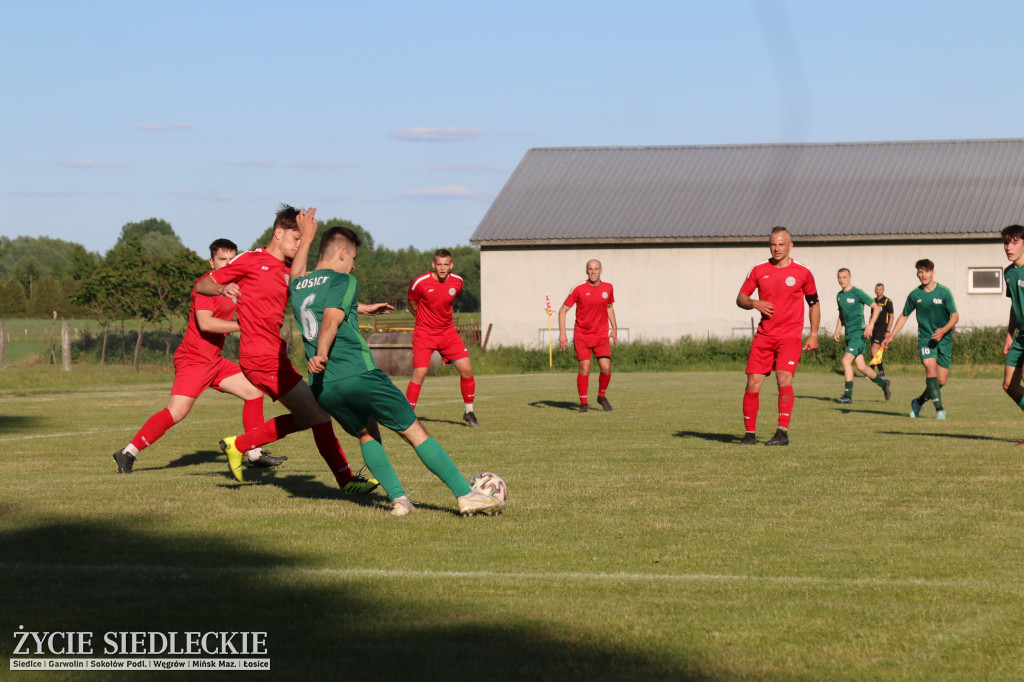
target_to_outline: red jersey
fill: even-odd
[[[244,368],[266,371],[272,371],[278,368],[280,359],[287,359],[287,347],[280,334],[287,302],[290,265],[260,248],[239,254],[224,267],[210,274],[213,280],[219,284],[238,282],[240,289],[237,305],[240,330],[239,364]]]
[[[741,287],[741,293],[749,296],[757,289],[759,299],[772,303],[774,311],[770,318],[763,316],[758,327],[758,333],[777,338],[802,337],[804,325],[804,296],[816,295],[816,287],[813,276],[810,270],[795,260],[791,260],[790,264],[782,268],[775,267],[770,261],[762,262],[751,269]]]
[[[563,304],[569,307],[576,305],[576,317],[574,331],[574,336],[608,336],[609,332],[608,306],[614,303],[613,285],[603,281],[594,286],[587,279],[573,287]]]
[[[196,313],[201,310],[211,311],[214,317],[229,321],[234,318],[236,307],[234,300],[226,296],[205,296],[196,292],[196,284],[211,273],[208,273],[198,280],[192,291],[192,301],[189,318],[184,337],[175,354],[176,359],[181,360],[187,357],[190,361],[207,362],[216,358],[221,354],[226,334],[203,332],[198,326]]]
[[[460,295],[463,288],[463,278],[451,272],[443,282],[436,280],[432,271],[417,278],[410,285],[407,298],[417,305],[415,334],[429,333],[437,334],[453,327],[453,301]]]

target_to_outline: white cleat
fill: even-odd
[[[405,516],[410,514],[415,510],[415,506],[407,496],[404,495],[393,500],[393,507],[389,514],[396,516]]]
[[[504,503],[491,495],[478,491],[472,491],[470,493],[457,498],[460,516],[470,516],[479,513],[487,515],[494,515],[500,513],[504,507]]]

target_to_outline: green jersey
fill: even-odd
[[[1015,267],[1012,263],[1004,269],[1004,280],[1006,284],[1006,295],[1011,301],[1011,309],[1015,316],[1017,323],[1016,336],[1021,336],[1024,332],[1024,266]]]
[[[929,292],[924,290],[923,285],[916,288],[908,295],[903,311],[904,316],[916,311],[919,337],[919,344],[927,343],[935,332],[948,323],[953,313],[958,312],[951,291],[943,285],[937,283],[935,288]]]
[[[297,325],[301,330],[307,359],[315,355],[318,337],[325,309],[336,308],[345,312],[345,318],[328,353],[329,360],[323,373],[310,375],[310,385],[316,386],[365,373],[376,369],[370,350],[358,327],[358,282],[352,275],[339,273],[328,269],[314,270],[304,277],[294,279],[290,284],[291,298]]]
[[[837,303],[841,321],[845,329],[845,334],[848,339],[862,336],[865,325],[863,310],[864,305],[869,306],[874,303],[874,299],[861,289],[853,287],[848,291],[840,290],[837,295]]]

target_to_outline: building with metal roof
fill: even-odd
[[[686,334],[724,336],[750,332],[750,312],[735,307],[736,292],[750,267],[767,258],[768,234],[774,224],[789,227],[796,245],[791,255],[814,271],[823,303],[822,337],[835,325],[835,270],[850,267],[855,285],[869,292],[881,280],[899,309],[915,282],[913,263],[926,256],[936,263],[936,279],[954,290],[964,327],[1005,324],[1007,316],[1000,273],[1005,264],[998,231],[1009,224],[1024,223],[1024,139],[905,142],[664,147],[547,148],[529,149],[470,239],[481,248],[483,325],[493,325],[491,343],[532,345],[540,342],[546,332],[543,299],[549,293],[555,311],[570,288],[584,278],[585,261],[595,257],[603,262],[604,279],[616,285],[616,315],[626,337],[672,339]]]

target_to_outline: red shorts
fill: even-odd
[[[746,374],[758,374],[767,375],[773,371],[783,371],[795,373],[799,362],[803,343],[800,337],[777,338],[765,336],[761,334],[755,334],[750,351],[746,368]]]
[[[443,360],[449,364],[470,356],[469,352],[455,328],[451,327],[440,334],[433,334],[421,336],[414,334],[413,341],[413,368],[429,367],[431,356],[435,350],[439,352]]]
[[[257,388],[276,401],[286,394],[304,379],[292,365],[289,361],[281,361],[275,370],[260,370],[248,368],[242,368],[245,377]]]
[[[610,336],[606,335],[590,336],[574,335],[573,342],[574,348],[578,361],[582,362],[591,360],[591,351],[596,358],[611,358]]]
[[[221,356],[211,361],[199,360],[185,356],[182,360],[175,356],[174,364],[175,368],[175,375],[170,395],[178,395],[196,398],[209,387],[221,391],[220,383],[230,377],[241,373],[241,368],[235,363]]]

